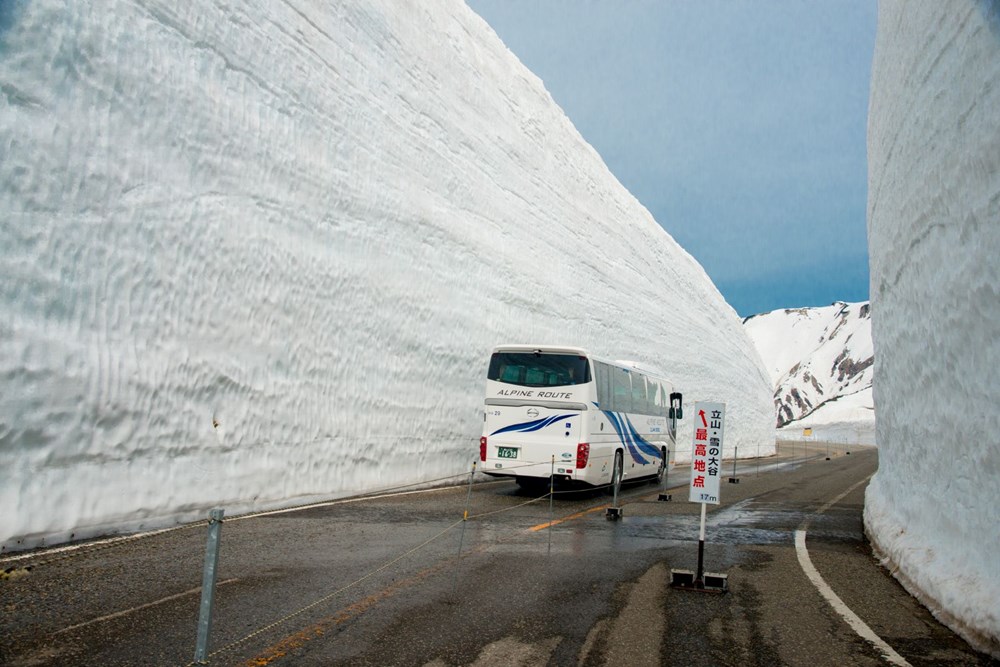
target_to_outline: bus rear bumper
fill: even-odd
[[[531,480],[547,481],[551,475],[555,477],[556,482],[572,482],[595,486],[599,485],[608,481],[598,479],[600,472],[589,468],[579,469],[575,468],[574,462],[561,462],[527,463],[492,459],[488,459],[480,464],[480,472],[489,476],[499,478],[516,478],[524,480]]]

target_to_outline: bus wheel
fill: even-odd
[[[662,483],[667,466],[667,452],[666,448],[661,448],[661,457],[658,469],[656,475],[656,480],[657,484]]]
[[[610,486],[611,492],[616,495],[619,493],[623,476],[623,455],[621,451],[616,451],[615,456]]]

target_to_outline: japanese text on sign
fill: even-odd
[[[689,502],[720,504],[720,471],[722,455],[725,414],[725,403],[697,402],[694,409],[695,421],[692,454],[692,469],[689,496]]]

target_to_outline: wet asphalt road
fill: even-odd
[[[469,505],[471,519],[462,525],[468,488],[461,486],[224,522],[210,661],[211,665],[691,665],[877,665],[889,663],[838,616],[805,576],[796,556],[793,532],[809,520],[806,544],[815,568],[850,608],[912,665],[996,665],[939,624],[876,563],[863,536],[861,515],[865,481],[877,467],[877,451],[803,443],[782,446],[780,458],[740,464],[738,484],[726,484],[732,464],[725,464],[721,506],[709,506],[705,569],[728,574],[729,592],[721,595],[670,589],[670,568],[696,568],[699,505],[686,502],[686,489],[674,489],[672,502],[658,502],[655,484],[627,486],[622,494],[623,520],[605,520],[608,495],[601,491],[560,493],[553,502],[551,529],[549,499],[524,493],[509,481],[474,484]],[[0,582],[0,665],[185,665],[193,661],[206,527],[197,526],[150,537],[63,553],[52,563],[44,552],[18,562],[0,560],[0,568],[36,563],[28,575]],[[687,470],[674,470],[670,486],[687,482]],[[854,486],[843,498],[820,514],[816,511]]]

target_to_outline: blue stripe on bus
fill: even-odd
[[[540,430],[556,422],[577,416],[573,414],[567,414],[552,416],[537,420],[510,425],[493,432],[491,436],[503,433],[512,432],[532,432]]]
[[[627,449],[630,455],[635,462],[645,465],[650,464],[641,454],[632,440],[632,433],[636,433],[634,428],[624,415],[620,419],[615,413],[608,411],[603,411],[616,431],[620,440]],[[626,430],[626,423],[629,430]]]
[[[662,458],[662,452],[654,445],[646,440],[640,435],[638,433],[633,425],[626,419],[633,439],[636,443],[637,447],[644,453],[655,458]]]

